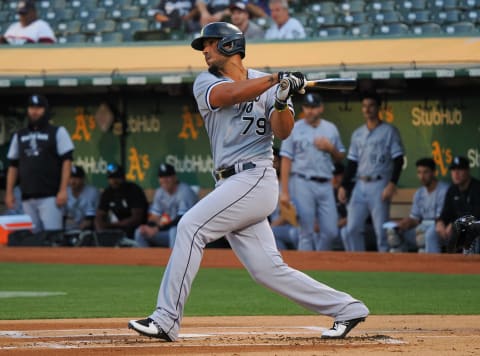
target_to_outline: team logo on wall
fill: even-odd
[[[114,115],[111,109],[106,103],[102,103],[98,108],[95,114],[95,120],[97,124],[97,125],[102,132],[107,132],[110,128],[114,120]]]

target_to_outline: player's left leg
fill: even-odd
[[[376,236],[377,248],[379,252],[389,252],[389,246],[386,231],[383,227],[383,224],[388,221],[389,217],[390,202],[382,200],[382,192],[386,185],[386,182],[382,181],[368,183],[368,189],[369,209],[371,213],[372,221]]]
[[[365,318],[369,312],[367,307],[360,301],[355,299],[348,294],[334,289],[322,283],[317,281],[303,273],[288,266],[283,260],[275,245],[274,237],[267,220],[265,220],[238,231],[228,234],[227,238],[232,248],[242,263],[256,282],[288,298],[307,309],[319,314],[330,316],[339,322]]]

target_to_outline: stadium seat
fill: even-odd
[[[348,26],[353,25],[360,25],[364,23],[368,22],[368,17],[366,13],[360,12],[358,13],[354,13],[345,15],[341,17],[342,19],[342,23]]]
[[[80,32],[81,26],[81,22],[76,20],[69,21],[65,20],[67,21],[62,21],[58,23],[57,22],[56,31],[58,33],[67,34],[71,34]]]
[[[59,21],[66,20],[71,20],[73,17],[73,9],[67,8],[60,8],[56,9],[49,9],[46,13],[42,18],[46,20],[51,26],[53,22],[58,23]]]
[[[360,0],[354,0],[352,1],[343,2],[343,3],[339,5],[340,11],[346,13],[350,13],[363,12],[365,8],[365,2]]]
[[[159,4],[159,1],[157,0],[136,0],[131,4],[140,6],[144,8],[154,7]]]
[[[314,26],[318,27],[325,26],[333,26],[337,24],[337,16],[334,14],[327,14],[325,15],[319,15],[312,18],[311,25]]]
[[[369,23],[365,23],[358,26],[354,26],[350,27],[347,33],[349,36],[356,37],[369,37],[372,35],[373,31],[373,24]]]
[[[132,4],[132,0],[100,0],[100,4],[106,8],[109,8],[116,7],[116,8],[129,6]]]
[[[417,26],[413,26],[412,31],[413,34],[422,36],[435,35],[441,35],[443,31],[440,25],[436,23],[425,23]]]
[[[52,0],[48,1],[44,0],[40,0],[42,1],[37,1],[37,6],[36,4],[37,9],[60,9],[65,7],[66,5],[66,1],[64,0]]]
[[[476,10],[471,10],[465,13],[464,18],[465,20],[473,23],[478,24],[480,23],[480,9]]]
[[[78,14],[79,19],[83,22],[81,23],[86,23],[92,21],[101,20],[105,19],[106,13],[106,9],[102,8],[98,8],[96,9],[82,9]]]
[[[422,10],[420,11],[411,11],[407,13],[404,17],[404,20],[410,24],[418,24],[429,23],[431,20],[431,12],[427,10]]]
[[[387,0],[383,0],[385,1],[374,1],[370,3],[367,4],[365,10],[368,12],[380,12],[391,11],[395,11],[396,9],[395,1]]]
[[[480,0],[463,0],[460,5],[463,7],[461,8],[470,9],[480,9]]]
[[[83,24],[81,31],[81,32],[89,34],[96,34],[102,32],[113,32],[115,29],[116,25],[115,21],[111,20],[94,20],[87,23]]]
[[[427,9],[428,5],[427,0],[406,0],[400,2],[399,7],[402,11],[407,11],[414,10],[418,11]]]
[[[2,10],[4,11],[0,11],[0,22],[10,22],[10,15],[11,15],[10,11],[6,10]]]
[[[93,42],[96,43],[109,43],[107,42],[114,43],[118,43],[123,41],[123,34],[118,32],[108,32],[106,33],[102,33],[98,34],[93,37]]]
[[[395,11],[388,11],[386,12],[380,12],[376,14],[373,18],[374,22],[378,24],[382,24],[395,23],[401,22],[403,20],[401,14]]]
[[[324,15],[329,14],[334,14],[336,11],[336,6],[334,2],[321,2],[319,3],[315,3],[308,6],[307,10],[309,13],[316,14],[320,14]]]
[[[407,25],[403,23],[390,23],[392,24],[387,24],[379,25],[374,28],[374,35],[400,36],[404,36],[409,34],[410,32],[408,25]]]
[[[144,31],[148,30],[148,21],[145,19],[131,19],[133,20],[124,21],[117,25],[117,30],[123,34],[124,40],[125,41],[132,41],[134,36],[135,32],[140,31]]]
[[[78,10],[79,9],[95,9],[97,6],[97,0],[73,0],[67,4],[71,5],[69,6]]]
[[[431,6],[432,8],[443,9],[456,9],[460,7],[459,1],[457,0],[431,0]]]
[[[469,35],[473,34],[478,33],[476,29],[474,24],[470,22],[460,22],[458,23],[452,23],[445,27],[445,33],[453,35],[464,35],[468,34]]]
[[[87,36],[83,35],[85,34],[77,33],[73,33],[75,34],[68,34],[65,36],[59,37],[57,42],[62,44],[65,43],[83,43],[87,42]]]
[[[449,10],[447,11],[441,11],[434,13],[433,18],[435,22],[442,24],[446,24],[458,22],[462,21],[462,11],[458,10]]]
[[[342,37],[345,35],[346,31],[345,27],[341,26],[337,26],[333,27],[329,27],[322,29],[318,31],[318,37],[323,38],[338,37]]]

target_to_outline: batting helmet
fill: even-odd
[[[214,22],[208,24],[202,28],[200,36],[191,42],[191,46],[196,50],[202,51],[204,48],[203,40],[209,38],[219,39],[217,47],[220,53],[227,56],[231,56],[238,53],[240,54],[242,59],[245,57],[245,38],[240,29],[232,24],[224,22]]]

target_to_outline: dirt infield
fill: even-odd
[[[96,355],[105,354],[128,355],[286,355],[385,355],[398,352],[413,355],[480,355],[480,316],[370,316],[365,323],[360,324],[345,340],[322,340],[318,335],[332,324],[331,318],[316,316],[207,317],[186,317],[183,322],[179,342],[167,343],[139,336],[126,328],[128,319],[104,319],[0,321],[0,354],[19,355]],[[480,274],[480,256],[355,253],[334,252],[330,253],[296,252],[283,252],[285,261],[293,267],[303,270],[397,271],[440,273]],[[96,264],[166,265],[170,251],[166,249],[149,249],[81,248],[75,249],[53,248],[14,248],[0,247],[0,262],[26,262]],[[230,250],[207,249],[202,263],[203,267],[224,267],[237,268],[242,266]]]

